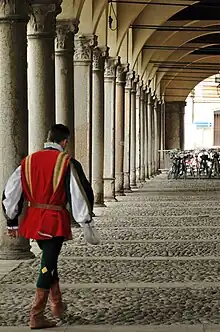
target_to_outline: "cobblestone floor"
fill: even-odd
[[[67,327],[96,325],[99,332],[98,325],[105,325],[104,331],[114,331],[113,326],[119,326],[140,325],[135,331],[142,331],[141,326],[147,325],[152,327],[145,331],[156,331],[156,325],[171,326],[170,330],[158,328],[158,331],[183,331],[173,324],[183,324],[195,327],[194,331],[206,331],[205,325],[213,324],[213,331],[219,331],[215,324],[220,324],[220,216],[220,181],[212,180],[166,181],[163,176],[158,176],[130,194],[118,198],[119,202],[109,203],[107,208],[96,208],[96,222],[102,238],[101,245],[94,247],[86,244],[80,236],[80,229],[73,228],[73,241],[64,244],[59,264],[61,283],[65,300],[68,304],[67,316],[59,324],[62,331]],[[0,274],[0,327],[27,325],[31,299],[34,292],[34,285],[38,270],[39,257],[34,260],[23,262],[5,275]]]

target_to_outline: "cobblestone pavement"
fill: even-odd
[[[215,324],[220,324],[220,218],[220,180],[208,180],[168,181],[161,175],[125,196],[118,197],[118,202],[108,204],[108,208],[97,208],[95,220],[103,242],[98,246],[91,246],[85,243],[78,228],[73,228],[73,241],[64,244],[59,263],[60,276],[64,299],[68,304],[67,316],[59,323],[61,332],[69,327],[96,325],[98,331],[114,331],[114,326],[120,330],[121,325],[128,327],[127,331],[131,331],[129,325],[140,326],[132,331],[188,331],[188,329],[181,330],[176,324],[183,324],[195,327],[194,331],[220,331]],[[30,303],[33,296],[39,261],[39,256],[34,260],[23,262],[5,275],[0,275],[0,327],[27,325]],[[142,325],[150,327],[152,329],[141,330]],[[206,329],[211,323],[213,328]],[[162,328],[171,325],[170,329]],[[105,327],[98,329],[100,325]]]

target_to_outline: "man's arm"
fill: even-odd
[[[88,200],[90,204],[91,210],[92,211],[93,211],[94,201],[94,196],[93,191],[91,185],[87,179],[84,172],[82,167],[80,163],[77,160],[73,159],[72,158],[71,162],[73,165],[77,173],[82,186],[84,190]]]
[[[23,197],[23,193],[21,179],[21,166],[19,166],[10,177],[5,187],[5,189],[2,196],[2,206],[5,217],[7,221],[7,226],[9,230],[12,229],[18,229],[18,218],[22,211],[24,198]]]
[[[79,175],[73,163],[70,163],[68,172],[66,180],[68,181],[67,186],[67,197],[71,208],[71,212],[74,219],[81,227],[92,220],[92,216],[91,206],[86,193],[83,186],[82,185]]]
[[[98,233],[94,225],[94,221],[92,218],[92,211],[91,207],[93,203],[91,205],[91,195],[89,198],[88,192],[86,192],[82,183],[82,173],[79,172],[79,166],[81,167],[81,171],[83,172],[80,164],[78,162],[74,163],[70,163],[69,170],[69,177],[67,177],[69,180],[69,195],[67,195],[69,198],[69,202],[71,206],[72,215],[75,220],[82,228],[82,232],[84,233],[84,237],[87,242],[93,245],[96,245],[100,243],[100,238]],[[78,168],[74,166],[78,163]],[[86,178],[84,174],[84,181]],[[93,198],[93,193],[91,188],[92,194]],[[84,184],[85,186],[85,181]]]

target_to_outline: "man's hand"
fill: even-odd
[[[8,229],[7,231],[7,235],[11,238],[18,238],[19,237],[18,230],[19,229]]]

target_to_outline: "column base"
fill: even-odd
[[[11,239],[9,238],[5,235],[4,234],[1,240],[0,253],[0,260],[25,260],[34,259],[35,257],[34,253],[30,251],[31,247],[28,240],[24,239],[25,238]]]
[[[103,201],[103,203],[97,203],[99,202],[95,203],[94,202],[94,207],[106,207],[106,206]]]
[[[120,192],[116,192],[115,195],[118,196],[126,196],[124,192],[125,191],[118,191]]]
[[[114,197],[107,197],[109,198],[105,198],[105,202],[107,203],[110,202],[108,203],[113,202],[118,202],[118,200]]]
[[[115,179],[113,178],[105,178],[104,181],[104,202],[117,202],[117,199],[115,197]]]
[[[124,192],[125,193],[131,193],[134,192],[130,189],[132,188],[127,188],[127,190],[125,187]]]

